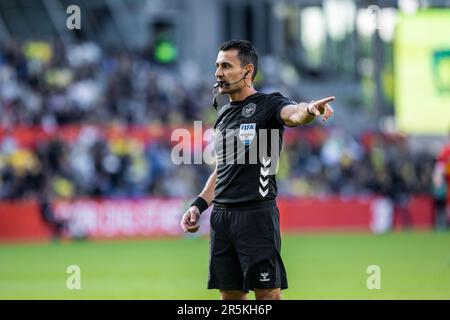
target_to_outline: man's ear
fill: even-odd
[[[245,75],[249,74],[252,75],[254,70],[254,68],[252,64],[248,64],[250,65],[247,65],[245,73]]]
[[[246,68],[244,75],[244,83],[247,87],[251,87],[251,81],[249,86],[247,83],[247,75],[250,74],[250,82],[252,79],[253,69],[253,65],[249,64]]]

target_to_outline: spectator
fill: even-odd
[[[436,162],[433,173],[433,194],[435,202],[435,222],[436,228],[440,230],[444,230],[447,228],[449,215],[450,215],[450,187],[450,143],[447,143],[442,149],[437,157]]]

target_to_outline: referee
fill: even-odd
[[[309,123],[321,115],[324,122],[334,113],[329,103],[335,99],[331,97],[309,103],[296,103],[278,93],[265,94],[257,92],[252,85],[257,72],[258,64],[258,56],[253,44],[244,40],[232,40],[224,43],[220,48],[217,59],[215,76],[217,80],[218,93],[230,95],[230,103],[220,108],[215,126],[216,168],[207,181],[203,190],[182,217],[181,226],[184,232],[196,232],[199,228],[198,223],[201,213],[214,203],[210,221],[211,228],[210,239],[210,255],[208,289],[219,289],[222,300],[245,300],[250,289],[254,291],[256,299],[281,299],[281,290],[288,288],[286,272],[281,256],[281,247],[279,214],[275,199],[277,192],[274,167],[281,151],[282,139],[284,126],[292,127]],[[233,144],[242,150],[245,158],[250,157],[251,150],[262,150],[253,148],[258,138],[271,140],[260,135],[261,129],[277,133],[279,144],[275,151],[271,150],[264,155],[258,154],[256,162],[224,161],[240,158],[235,149],[226,148],[226,157],[223,156],[223,140],[233,131],[239,139]]]

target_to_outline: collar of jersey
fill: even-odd
[[[247,97],[243,100],[237,101],[233,101],[229,103],[231,107],[235,106],[239,106],[243,104],[249,102],[247,101],[255,97],[261,93],[257,92],[256,92],[252,94]]]

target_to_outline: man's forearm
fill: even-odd
[[[202,191],[199,195],[201,197],[207,202],[208,206],[210,206],[214,197],[215,188],[216,184],[217,176],[217,169],[215,169],[208,179],[203,190]]]
[[[328,103],[335,100],[334,96],[329,97],[308,103],[303,102],[296,104],[287,105],[282,108],[280,116],[284,123],[288,126],[295,126],[303,124],[307,124],[313,121],[316,117],[323,116],[322,120],[327,121],[329,117],[333,115],[334,111],[332,107]]]
[[[301,102],[295,105],[289,105],[282,109],[281,116],[286,125],[291,126],[295,126],[304,124],[308,124],[314,120],[315,116],[308,112],[308,103]]]
[[[298,125],[307,124],[311,122],[315,119],[315,116],[308,112],[308,103],[301,102],[296,105],[296,112],[292,115],[292,119],[293,125]]]

